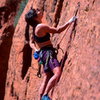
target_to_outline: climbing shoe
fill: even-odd
[[[44,95],[42,98],[42,100],[51,100],[48,95]]]

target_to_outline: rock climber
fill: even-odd
[[[33,33],[31,37],[30,43],[30,47],[34,49],[35,49],[36,52],[35,53],[39,54],[39,58],[35,55],[38,59],[39,63],[42,63],[43,65],[44,72],[45,76],[44,74],[44,79],[41,85],[39,92],[39,96],[38,100],[51,100],[49,96],[48,95],[48,94],[50,91],[56,84],[61,75],[61,70],[62,72],[61,67],[59,61],[57,60],[57,56],[55,48],[53,48],[53,46],[50,40],[50,34],[59,33],[59,34],[63,31],[73,22],[77,19],[76,16],[73,17],[67,22],[63,25],[56,28],[54,27],[52,27],[42,22],[43,13],[44,12],[38,9],[30,9],[25,15],[25,19],[27,23],[27,25],[30,25],[33,29]]]

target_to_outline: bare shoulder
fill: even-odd
[[[53,33],[59,33],[58,28],[52,27],[48,26],[50,25],[42,24],[38,24],[36,29],[38,33],[39,32],[41,31],[43,33],[48,33],[46,32]]]
[[[50,27],[46,24],[38,24],[36,28],[47,28]]]
[[[36,32],[38,33],[42,32],[40,33],[46,33],[48,30],[49,26],[45,24],[38,24],[36,27]]]

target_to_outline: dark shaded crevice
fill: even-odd
[[[10,14],[10,8],[7,6],[2,7],[0,9],[0,26],[3,26],[1,24],[3,24],[7,22],[8,20],[8,18]]]
[[[11,20],[9,19],[9,15],[15,16],[18,4],[18,2],[13,4],[12,4],[8,2],[6,2],[5,6],[1,7],[0,8],[0,28],[4,27],[3,26],[3,24],[7,23],[7,21]]]
[[[22,78],[23,80],[25,76],[28,70],[28,69],[31,65],[31,61],[32,59],[31,54],[32,56],[32,50],[29,45],[30,44],[25,44],[23,50],[23,61],[22,74]]]
[[[23,50],[23,60],[22,73],[22,79],[24,79],[27,73],[30,66],[31,66],[32,56],[32,49],[31,49],[29,44],[25,44]],[[29,82],[30,76],[28,75],[25,80],[26,80],[27,84]],[[25,97],[27,94],[27,87],[26,85],[25,92]]]
[[[32,58],[31,54],[32,56],[32,49],[29,44],[29,39],[30,41],[29,34],[29,27],[30,27],[27,23],[25,31],[25,44],[23,50],[22,49],[23,55],[23,60],[22,73],[22,78],[23,80],[25,76],[28,70],[28,69],[31,65]]]
[[[6,4],[5,4],[7,8],[4,15],[4,23],[6,23],[9,19],[9,14],[13,14],[13,16],[15,16],[18,8],[18,6],[21,1],[22,0],[7,0]]]
[[[57,26],[58,25],[61,14],[62,9],[63,5],[63,1],[65,0],[59,0],[59,2],[57,6],[58,6],[56,12],[54,21],[55,25],[56,28]]]
[[[65,65],[65,63],[68,57],[68,53],[67,50],[66,50],[63,58],[61,59],[60,64],[62,68],[62,71]]]
[[[5,11],[7,7],[5,6],[1,7],[0,8],[0,13]]]
[[[0,7],[0,30],[2,28],[4,15],[7,8],[6,6],[2,6],[4,7]]]
[[[5,24],[8,20],[9,15],[10,11],[10,10],[11,9],[7,8],[4,15],[4,22]]]
[[[26,84],[25,93],[25,98],[26,98],[28,90],[28,84]],[[30,79],[30,73],[26,78],[26,82],[28,83]]]
[[[17,11],[16,7],[17,9],[19,4],[22,0],[7,0],[6,4],[5,4],[9,9],[11,14],[11,12],[16,12],[17,12]]]
[[[12,39],[14,32],[15,29],[14,29],[13,25],[12,25],[8,27],[4,30],[3,35],[4,33],[3,39],[2,37],[0,41],[2,41],[2,43],[0,45],[0,100],[4,100],[5,91],[5,87],[6,81],[7,76],[8,64],[10,53],[12,43]],[[7,36],[5,35],[8,34]]]
[[[16,95],[15,90],[14,92],[14,88],[15,76],[15,70],[13,73],[14,78],[13,76],[13,80],[11,85],[10,85],[9,84],[8,82],[7,85],[9,85],[8,87],[10,86],[11,87],[10,94],[11,92],[12,97]]]
[[[13,88],[14,84],[14,79],[11,85],[11,95],[14,96],[14,86]]]
[[[15,100],[19,100],[19,97],[14,90],[14,79],[11,85],[11,92],[10,92],[12,96],[13,97],[17,99]]]
[[[95,0],[93,0],[92,3],[93,6],[95,2]]]

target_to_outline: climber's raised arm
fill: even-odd
[[[66,29],[69,25],[77,19],[75,15],[74,17],[73,17],[67,22],[63,25],[56,28],[55,27],[51,27],[47,25],[45,25],[43,26],[46,31],[52,33],[60,33]]]

